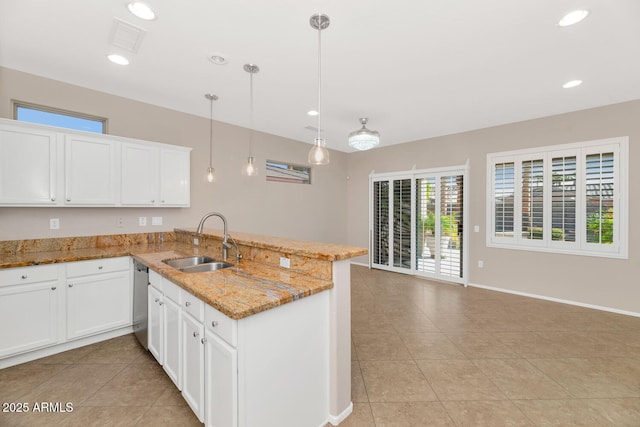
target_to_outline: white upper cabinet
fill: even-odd
[[[2,125],[0,129],[0,204],[13,205],[54,205],[58,202],[56,192],[58,159],[57,140],[57,133],[50,131],[34,129],[23,126]]]
[[[141,206],[152,206],[157,204],[159,198],[158,191],[158,149],[153,146],[129,143],[123,143],[121,149],[121,178],[121,201],[122,205]]]
[[[190,203],[190,151],[183,149],[174,149],[162,148],[160,151],[160,204],[163,206],[173,206],[188,207]]]
[[[0,206],[108,206],[177,207],[188,207],[190,203],[190,148],[179,146],[77,131],[4,119],[0,119]]]
[[[113,142],[106,139],[85,136],[67,135],[65,139],[65,204],[72,205],[116,205],[116,146]]]

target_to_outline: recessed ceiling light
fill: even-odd
[[[128,65],[130,61],[126,58],[120,55],[116,54],[111,54],[106,57],[110,60],[110,61],[116,64],[121,65]]]
[[[218,53],[214,53],[209,56],[209,60],[215,64],[218,65],[224,65],[228,63],[228,61],[225,55]]]
[[[590,11],[582,9],[583,10],[575,10],[567,14],[558,22],[558,26],[565,27],[573,25],[581,21],[587,17]]]
[[[319,114],[318,111],[314,110],[309,110],[307,114],[310,116],[317,116]]]
[[[562,87],[566,89],[571,88],[578,86],[582,84],[582,80],[572,80],[564,84],[563,85]]]
[[[129,11],[134,15],[141,19],[150,21],[156,19],[157,15],[149,5],[143,2],[139,1],[131,1],[127,6]]]

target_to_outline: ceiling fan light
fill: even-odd
[[[370,130],[366,128],[367,118],[361,118],[360,121],[362,125],[362,128],[356,131],[350,133],[348,139],[349,146],[355,149],[363,151],[371,149],[379,145],[380,141],[380,136],[379,132]]]

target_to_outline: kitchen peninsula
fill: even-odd
[[[197,396],[182,394],[194,411],[208,425],[214,425],[210,404],[223,402],[232,425],[324,425],[327,421],[338,425],[351,411],[350,368],[350,279],[349,258],[366,253],[366,249],[232,232],[233,245],[228,254],[233,267],[211,272],[186,273],[164,264],[164,260],[203,254],[220,260],[222,232],[207,229],[195,247],[193,229],[178,229],[159,238],[158,233],[148,234],[0,242],[3,255],[0,274],[18,273],[33,268],[58,267],[57,280],[64,281],[65,265],[92,263],[130,256],[150,267],[150,293],[155,284],[165,294],[156,296],[167,308],[174,303],[181,304],[183,317],[197,321],[192,331],[183,321],[182,334],[184,343],[188,333],[201,347],[205,373],[202,377],[205,399],[195,409],[189,399]],[[3,367],[27,360],[84,345],[83,340],[69,340],[62,332],[67,325],[61,325],[56,339],[46,345],[0,358]],[[217,386],[203,378],[216,374],[232,392],[219,396]],[[121,334],[131,332],[131,316],[128,324],[109,332]],[[113,337],[108,333],[84,337],[88,344],[98,336]],[[182,348],[181,357],[187,357],[192,367],[192,357]],[[239,263],[235,262],[236,249],[243,255]],[[184,376],[176,385],[180,388],[182,381],[191,381]],[[65,292],[69,291],[62,284],[58,287]]]

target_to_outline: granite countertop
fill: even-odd
[[[240,319],[283,304],[332,288],[333,281],[314,277],[301,272],[244,259],[232,267],[215,271],[196,273],[184,273],[162,262],[164,260],[196,255],[211,255],[206,249],[173,241],[156,244],[133,241],[129,245],[129,239],[118,236],[124,243],[94,247],[76,248],[70,241],[69,246],[47,250],[47,245],[36,240],[32,241],[44,251],[4,253],[0,261],[0,268],[8,268],[126,256],[132,256],[211,306],[233,319]],[[328,244],[234,232],[232,236],[238,244],[332,262],[346,259],[367,253],[366,249],[342,245]],[[205,234],[221,238],[222,233],[215,230],[206,230]],[[115,240],[108,236],[102,236],[97,240],[104,241]],[[189,228],[175,231],[193,233]],[[229,262],[236,261],[230,258]]]
[[[207,255],[205,251],[199,250],[187,245],[176,244],[172,250],[150,251],[144,248],[132,248],[131,255],[158,273],[232,319],[240,319],[283,304],[332,288],[334,284],[329,280],[323,280],[255,262],[243,260],[232,267],[214,271],[195,273],[184,273],[162,262],[164,260],[196,255]]]

